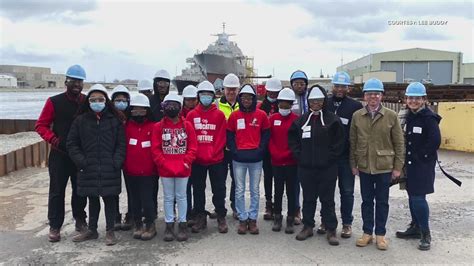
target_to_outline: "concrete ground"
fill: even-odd
[[[158,233],[157,237],[147,242],[132,239],[131,232],[122,231],[118,233],[120,241],[116,246],[108,247],[104,245],[105,223],[102,211],[99,223],[99,239],[82,243],[74,243],[70,240],[74,232],[74,222],[72,218],[69,204],[66,205],[66,218],[62,233],[62,240],[57,243],[48,243],[47,238],[48,229],[47,220],[48,176],[47,169],[31,168],[16,172],[4,177],[0,177],[0,264],[98,263],[170,263],[263,264],[314,264],[319,263],[342,264],[419,264],[423,263],[444,264],[470,264],[474,259],[474,214],[473,177],[474,154],[440,151],[440,160],[447,171],[462,181],[463,185],[460,189],[437,170],[436,192],[428,197],[433,241],[431,250],[426,252],[417,251],[418,240],[402,240],[395,237],[396,230],[404,228],[409,220],[409,213],[406,193],[395,187],[391,188],[389,220],[387,226],[387,237],[389,241],[389,251],[379,251],[374,244],[364,248],[355,247],[355,238],[361,234],[360,195],[357,179],[354,212],[353,237],[349,239],[340,239],[341,244],[336,247],[329,246],[324,236],[316,235],[306,241],[296,241],[294,236],[270,231],[272,223],[259,218],[260,235],[249,235],[241,236],[236,233],[237,223],[228,214],[229,234],[218,234],[215,220],[208,221],[208,230],[200,234],[192,234],[189,241],[182,243],[175,242],[167,243],[162,240],[164,227],[161,190],[159,202],[160,207],[157,227]],[[208,192],[207,209],[212,210],[211,196]],[[122,210],[126,209],[124,193],[121,197]],[[263,215],[264,200],[259,206]],[[337,211],[339,207],[339,197],[336,198]],[[261,189],[261,197],[263,200],[263,183]]]

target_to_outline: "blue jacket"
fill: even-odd
[[[434,193],[435,166],[437,158],[437,154],[441,141],[441,137],[439,123],[442,117],[426,108],[417,113],[409,112],[406,118],[406,161],[405,161],[407,181],[407,191],[409,195],[422,195]]]

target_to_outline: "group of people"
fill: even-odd
[[[228,233],[226,201],[227,195],[226,181],[228,173],[232,179],[229,198],[233,218],[239,221],[237,234],[259,234],[258,220],[260,197],[260,180],[263,172],[265,199],[264,219],[273,221],[272,230],[279,233],[283,226],[283,196],[286,187],[287,209],[284,233],[295,234],[295,225],[304,224],[295,239],[305,240],[313,235],[317,200],[321,203],[321,222],[316,233],[326,234],[329,245],[339,245],[337,233],[338,221],[335,208],[335,186],[339,185],[342,223],[341,238],[350,238],[352,234],[355,176],[359,176],[362,205],[363,234],[355,243],[362,248],[372,242],[374,230],[377,249],[385,250],[389,247],[385,237],[389,206],[389,188],[392,183],[405,179],[412,219],[408,229],[396,233],[397,237],[420,239],[419,250],[430,249],[429,208],[425,196],[434,192],[434,168],[440,143],[439,116],[427,107],[426,89],[420,82],[411,83],[406,90],[406,109],[398,114],[382,105],[384,86],[380,80],[368,79],[363,86],[365,106],[346,95],[352,80],[346,72],[337,72],[332,79],[332,96],[328,97],[326,89],[318,85],[308,86],[309,79],[303,71],[297,70],[290,76],[290,87],[283,88],[280,80],[273,78],[267,79],[265,99],[259,101],[253,84],[241,84],[237,76],[231,73],[223,79],[223,96],[217,99],[215,87],[208,81],[185,87],[181,95],[170,91],[170,74],[164,70],[157,71],[152,82],[145,80],[138,82],[139,94],[132,96],[126,87],[119,85],[109,94],[101,84],[93,85],[85,95],[81,93],[86,75],[82,66],[75,65],[66,70],[66,92],[48,98],[36,125],[36,130],[52,147],[48,163],[50,178],[48,216],[50,228],[49,241],[56,242],[61,240],[60,231],[64,221],[65,188],[70,177],[72,186],[71,202],[76,232],[72,240],[78,242],[99,238],[97,227],[101,197],[105,206],[106,229],[105,241],[108,246],[118,243],[114,230],[133,230],[133,239],[150,240],[156,236],[159,179],[162,185],[165,228],[163,239],[167,241],[184,241],[188,239],[188,226],[194,234],[207,228],[208,217],[216,220],[219,233]],[[123,173],[127,194],[127,213],[122,221],[119,203]],[[206,182],[209,175],[214,211],[206,210]],[[246,185],[250,192],[250,203],[246,204]],[[88,219],[84,208],[89,202]]]

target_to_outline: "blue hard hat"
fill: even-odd
[[[306,81],[307,84],[308,80],[306,73],[300,70],[296,70],[298,71],[293,72],[290,78],[290,82],[291,82],[296,79],[302,79]]]
[[[79,65],[74,65],[70,67],[69,67],[66,73],[66,76],[72,78],[83,80],[87,79],[86,78],[86,73],[84,69]]]
[[[349,74],[343,71],[339,72],[337,72],[334,76],[332,80],[332,84],[345,85],[350,85],[351,83],[350,77]]]
[[[407,96],[425,96],[427,95],[425,86],[422,83],[418,82],[411,82],[407,87],[405,94]]]
[[[380,80],[375,78],[370,78],[372,79],[367,80],[364,85],[363,88],[363,92],[372,91],[384,92],[384,88],[383,84]]]

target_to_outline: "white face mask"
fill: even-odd
[[[279,109],[279,113],[283,116],[287,116],[291,113],[291,109]]]

